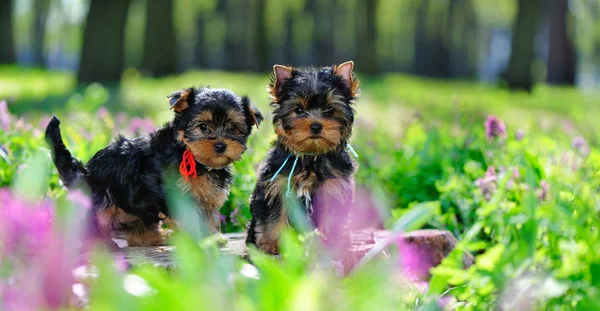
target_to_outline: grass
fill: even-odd
[[[256,271],[242,261],[217,254],[213,244],[197,243],[184,234],[176,237],[178,270],[171,272],[148,265],[126,272],[114,268],[102,250],[92,260],[100,270],[100,278],[87,282],[91,309],[131,308],[136,309],[193,309],[201,306],[242,310],[368,310],[436,310],[439,302],[453,296],[449,303],[458,310],[488,310],[496,308],[523,310],[595,310],[599,308],[600,268],[598,221],[600,156],[597,136],[600,99],[596,93],[537,85],[532,94],[512,93],[489,85],[460,81],[439,81],[392,74],[361,81],[362,95],[356,106],[358,113],[352,143],[359,154],[360,167],[356,179],[365,206],[375,206],[388,229],[403,223],[404,228],[436,228],[450,230],[460,242],[442,265],[432,270],[432,278],[426,287],[406,278],[397,264],[399,255],[392,250],[390,259],[375,259],[345,278],[338,277],[309,231],[290,231],[283,237],[283,262],[254,253]],[[54,113],[60,116],[67,145],[76,156],[86,161],[118,132],[135,136],[137,118],[148,117],[157,124],[171,119],[165,95],[186,86],[208,84],[249,95],[270,120],[265,87],[268,81],[267,75],[214,72],[192,72],[160,79],[141,78],[134,70],[126,72],[120,89],[106,89],[96,84],[78,91],[72,84],[56,89],[50,86],[60,77],[70,82],[69,74],[23,71],[16,83],[2,83],[11,79],[0,70],[0,96],[9,98],[9,110],[25,118],[20,124],[13,115],[8,129],[0,133],[0,145],[7,154],[0,158],[0,186],[11,186],[13,196],[49,197],[57,209],[68,215],[69,200],[45,154],[40,152],[44,116]],[[221,212],[225,217],[225,231],[243,231],[249,219],[248,200],[256,179],[255,173],[274,134],[267,121],[249,141],[249,152],[234,166],[235,178],[230,197]],[[22,91],[29,78],[40,75],[50,82],[40,88],[65,101],[49,109],[35,102],[43,97]],[[495,115],[506,124],[507,131],[493,137],[486,136],[484,123],[488,115]],[[6,257],[2,277],[24,275],[16,263],[19,256],[0,249]],[[468,251],[476,256],[476,264],[467,270],[462,267],[462,251]],[[113,284],[135,284],[152,290],[143,294]]]

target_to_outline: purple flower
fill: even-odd
[[[120,112],[116,114],[115,119],[116,124],[120,127],[123,127],[126,123],[128,118],[127,114],[123,113],[124,112]]]
[[[480,178],[475,181],[475,185],[481,190],[483,195],[486,200],[490,200],[497,187],[496,180],[497,180],[496,171],[494,166],[489,166],[484,176]]]
[[[10,129],[11,115],[8,110],[7,104],[6,101],[0,101],[0,126],[4,131],[8,131]]]
[[[401,235],[396,237],[395,243],[399,251],[399,258],[398,265],[403,274],[407,277],[416,281],[419,280],[426,280],[429,278],[430,274],[429,270],[434,266],[434,259],[436,256],[432,253],[432,249],[426,246],[419,245],[411,242]]]
[[[2,263],[7,265],[10,269],[4,279],[0,277],[0,309],[19,310],[39,310],[56,309],[66,306],[72,293],[72,286],[74,281],[73,270],[81,259],[81,254],[76,242],[81,235],[77,232],[56,227],[57,223],[54,220],[54,207],[49,201],[37,202],[27,202],[13,195],[6,189],[0,189],[0,217],[3,221],[0,231],[0,239]],[[71,200],[82,201],[83,194],[75,192],[67,197]]]
[[[51,117],[45,115],[41,117],[38,124],[38,128],[44,130],[45,130],[51,119]]]
[[[78,189],[71,189],[67,195],[68,200],[72,202],[76,207],[80,208],[84,208],[86,210],[90,210],[92,206],[92,203],[90,198],[82,191]]]
[[[19,118],[15,123],[15,129],[19,131],[31,131],[32,129],[32,128],[31,124],[27,123],[23,118]]]
[[[490,115],[487,119],[484,124],[485,128],[486,137],[490,139],[497,138],[505,138],[506,136],[506,128],[504,123],[499,119],[496,116]]]
[[[229,218],[231,219],[235,219],[239,212],[239,207],[236,207],[230,214]]]
[[[576,149],[580,152],[581,155],[586,156],[588,155],[590,150],[587,141],[581,136],[576,136],[572,141],[572,147]]]
[[[153,121],[149,119],[142,119],[136,117],[131,119],[129,128],[133,133],[137,134],[144,133],[148,133],[154,131],[156,127],[155,126]]]
[[[521,141],[524,137],[525,136],[525,132],[521,129],[518,129],[515,134],[515,138],[517,141]]]
[[[102,119],[106,118],[109,114],[109,112],[107,108],[103,106],[98,109],[96,113],[96,118],[98,119]]]
[[[546,181],[542,180],[540,183],[540,187],[537,191],[537,195],[538,197],[541,201],[545,201],[547,198],[550,187],[550,186]]]
[[[8,189],[0,189],[0,218],[4,222],[0,229],[0,240],[4,245],[3,251],[8,253],[19,252],[31,253],[49,241],[52,229],[53,217],[52,206],[47,202],[31,204],[12,196]]]
[[[512,178],[515,179],[520,179],[521,175],[519,169],[516,167],[515,166],[512,170]]]
[[[220,221],[222,224],[226,224],[227,220],[227,219],[224,215],[219,212],[218,213],[218,217]]]

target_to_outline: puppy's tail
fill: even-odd
[[[53,161],[58,171],[60,177],[66,187],[69,187],[79,180],[85,180],[86,172],[82,162],[74,158],[64,144],[62,138],[59,127],[61,121],[55,116],[53,116],[46,129],[45,136],[46,141],[51,149]]]

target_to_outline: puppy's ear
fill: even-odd
[[[293,74],[294,68],[281,65],[274,65],[273,70],[271,77],[271,83],[269,86],[269,92],[273,101],[277,101],[277,95],[283,83],[288,79],[292,78]]]
[[[338,65],[334,66],[333,73],[342,79],[342,80],[351,91],[352,96],[355,96],[358,90],[358,80],[354,76],[353,69],[354,65],[354,61],[348,61]]]
[[[242,99],[243,108],[245,113],[248,124],[251,126],[255,125],[258,129],[260,124],[264,119],[262,113],[252,104],[247,96],[244,96]]]
[[[189,108],[193,104],[194,100],[194,92],[193,88],[188,88],[182,90],[176,91],[170,94],[168,97],[170,108],[174,110],[175,112],[180,113]]]

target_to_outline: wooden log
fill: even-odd
[[[401,236],[402,245],[409,246],[414,257],[421,262],[425,262],[432,267],[439,265],[455,246],[457,241],[449,231],[441,230],[427,230],[412,231]],[[169,268],[173,266],[172,253],[176,251],[175,246],[158,246],[156,247],[127,247],[116,251],[116,256],[120,256],[131,266],[149,262],[155,265]],[[341,260],[346,273],[359,262],[367,252],[379,243],[388,239],[393,234],[388,231],[360,231],[351,233],[351,245],[347,257]],[[229,240],[228,244],[222,247],[221,251],[225,254],[243,257],[247,257],[244,233],[224,234]],[[472,255],[467,253],[463,262],[466,268],[474,262]],[[428,270],[426,274],[418,277],[428,279]]]

